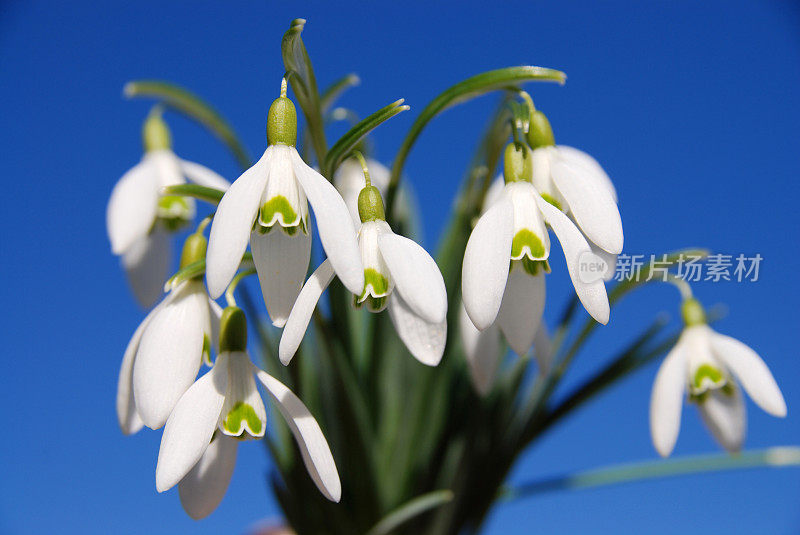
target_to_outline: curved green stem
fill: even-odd
[[[152,80],[139,80],[128,82],[125,86],[123,92],[127,98],[142,97],[155,98],[164,104],[182,113],[201,124],[211,132],[227,146],[241,167],[245,170],[251,166],[251,161],[244,147],[231,126],[219,113],[197,95],[177,85],[162,81]]]
[[[412,125],[397,154],[392,166],[390,183],[387,192],[386,214],[391,222],[396,193],[405,162],[412,147],[423,130],[432,119],[447,108],[456,104],[465,102],[473,98],[494,90],[505,89],[516,84],[535,80],[554,81],[563,84],[567,78],[563,72],[546,68],[530,66],[518,66],[485,72],[469,78],[458,83],[444,91],[426,106]]]
[[[237,306],[235,299],[234,293],[238,285],[244,278],[257,272],[254,268],[250,268],[241,271],[234,277],[225,292],[225,296],[226,300],[228,306],[235,307]]]

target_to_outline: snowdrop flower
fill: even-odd
[[[575,148],[555,144],[551,127],[547,118],[542,112],[537,110],[532,113],[528,137],[529,144],[533,149],[533,185],[543,198],[572,217],[583,234],[600,249],[614,255],[621,253],[623,243],[623,233],[616,192],[610,179],[597,161],[589,155]]]
[[[582,234],[567,216],[540,195],[532,184],[532,161],[529,149],[523,145],[512,143],[506,149],[504,166],[505,186],[499,199],[491,205],[479,219],[468,241],[465,252],[462,276],[462,298],[468,316],[478,330],[485,330],[496,321],[512,348],[520,355],[525,354],[531,346],[540,321],[545,299],[544,273],[549,271],[550,242],[545,223],[549,224],[559,239],[564,253],[569,274],[577,294],[587,311],[600,323],[607,323],[610,311],[606,291],[602,280],[584,281],[579,275],[579,264],[581,257],[590,252],[590,247]]]
[[[267,132],[268,146],[260,160],[237,179],[224,196],[219,204],[210,233],[206,270],[207,283],[210,295],[215,298],[219,297],[233,277],[249,241],[267,309],[274,326],[283,327],[305,277],[310,260],[311,240],[308,207],[309,202],[314,211],[322,245],[335,272],[350,291],[360,293],[364,286],[363,271],[358,261],[356,237],[345,203],[333,185],[302,161],[295,147],[297,129],[295,106],[286,96],[286,80],[282,81],[281,97],[273,102],[269,110]]]
[[[371,312],[379,312],[387,308],[398,335],[414,357],[425,365],[436,366],[442,357],[446,336],[447,297],[443,278],[435,262],[423,248],[410,239],[394,234],[385,220],[382,198],[376,187],[369,184],[369,176],[364,162],[364,172],[367,177],[367,185],[359,195],[359,211],[362,222],[358,235],[360,251],[359,263],[363,263],[365,284],[363,291],[354,294],[354,304],[364,306]],[[321,294],[330,283],[334,275],[330,260],[325,260],[305,284],[292,310],[283,332],[279,347],[279,355],[282,362],[288,364],[299,346]]]
[[[341,495],[341,486],[337,470],[327,442],[317,422],[303,403],[283,384],[251,363],[246,347],[247,341],[246,319],[242,310],[230,305],[224,310],[221,321],[220,352],[212,369],[194,383],[179,400],[166,423],[159,452],[156,471],[156,485],[158,492],[164,492],[177,484],[182,505],[191,518],[200,519],[214,511],[221,501],[228,487],[235,464],[238,446],[241,440],[260,438],[264,436],[266,425],[266,409],[256,386],[255,377],[275,402],[296,439],[309,474],[321,492],[330,500],[338,502]]]
[[[125,434],[136,433],[144,424],[153,429],[162,427],[176,403],[194,381],[203,361],[210,365],[210,348],[216,344],[221,309],[206,293],[202,279],[194,279],[180,283],[151,311],[135,332],[126,349],[118,379],[117,410],[120,427]],[[200,234],[193,234],[186,240],[181,259],[181,268],[205,257],[206,239]]]
[[[157,107],[149,115],[145,122],[143,130],[145,153],[140,163],[123,175],[112,191],[106,214],[107,229],[113,253],[122,257],[122,263],[135,296],[142,306],[150,307],[160,295],[163,284],[167,277],[172,255],[169,234],[192,220],[195,214],[195,204],[192,198],[160,194],[164,187],[186,183],[187,179],[197,184],[225,191],[230,184],[216,173],[201,165],[180,159],[172,152],[170,132],[161,116],[161,109]]]
[[[773,416],[784,417],[787,411],[784,399],[772,375],[763,360],[750,348],[734,338],[716,333],[707,325],[703,308],[695,299],[690,297],[683,302],[682,313],[686,326],[677,343],[660,366],[653,386],[650,408],[650,426],[654,446],[662,457],[671,455],[679,433],[682,406],[685,391],[690,402],[697,404],[702,418],[716,440],[728,451],[735,452],[740,449],[745,436],[746,420],[744,401],[740,388],[744,389],[758,406]]]
[[[502,355],[501,350],[500,329],[496,322],[481,332],[474,326],[468,315],[462,303],[460,307],[459,321],[460,337],[465,354],[471,379],[473,384],[480,395],[485,396],[490,393]],[[552,356],[551,341],[544,324],[540,323],[536,331],[533,342],[534,356],[538,364],[538,373],[543,376],[548,373],[552,362]]]

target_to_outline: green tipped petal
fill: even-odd
[[[158,202],[157,213],[158,220],[163,224],[165,228],[171,231],[177,231],[191,221],[194,215],[194,211],[187,198],[180,196],[166,195],[159,198]]]
[[[525,256],[532,260],[537,260],[545,257],[545,248],[541,239],[529,229],[522,229],[513,237],[512,245],[511,258],[515,260],[519,259]]]
[[[559,210],[563,211],[561,204],[557,199],[550,195],[546,193],[540,193],[540,196],[547,202]]]
[[[254,408],[249,404],[240,401],[236,403],[231,411],[229,411],[223,423],[224,429],[233,434],[239,433],[243,420],[248,430],[251,435],[257,435],[261,433],[262,427],[262,423],[256,413]]]

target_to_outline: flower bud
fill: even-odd
[[[686,326],[689,327],[696,325],[703,325],[707,323],[705,312],[702,306],[698,300],[694,298],[688,298],[681,304],[681,312],[683,320]]]
[[[385,220],[385,213],[384,206],[381,195],[377,187],[369,185],[363,188],[359,194],[358,199],[358,210],[360,219],[362,223],[369,221],[381,220]]]
[[[511,143],[505,148],[504,161],[504,177],[506,183],[524,181],[531,182],[533,174],[533,168],[531,152],[523,143]]]
[[[154,109],[148,116],[144,123],[142,132],[144,147],[146,152],[158,150],[171,149],[171,134],[169,129],[162,117],[160,109]]]
[[[202,234],[191,234],[184,243],[180,260],[180,269],[182,269],[193,263],[206,258],[207,240]]]
[[[220,353],[227,352],[242,352],[246,350],[247,342],[247,323],[245,314],[241,308],[233,306],[228,306],[223,311],[220,323],[219,347]]]
[[[292,101],[286,97],[286,79],[282,80],[281,96],[274,101],[271,105],[268,113],[267,124],[267,136],[268,144],[272,145],[279,144],[293,146],[296,144],[297,132],[297,116],[296,109]]]
[[[555,145],[554,137],[551,126],[548,119],[541,111],[536,110],[531,113],[529,130],[527,134],[528,145],[534,149],[545,146],[550,146]]]

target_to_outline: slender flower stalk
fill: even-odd
[[[171,134],[162,117],[161,106],[156,106],[144,122],[143,133],[145,152],[141,162],[125,173],[112,190],[106,213],[107,229],[113,253],[120,256],[134,294],[142,306],[149,307],[157,300],[168,274],[172,252],[169,235],[189,223],[195,217],[195,204],[191,198],[161,194],[163,188],[184,183],[188,180],[200,185],[225,191],[230,183],[213,171],[199,164],[180,159],[171,151]]]
[[[741,389],[745,390],[756,404],[766,412],[777,417],[784,417],[787,411],[785,402],[778,386],[765,363],[751,348],[734,338],[717,333],[708,326],[703,308],[697,300],[690,295],[683,301],[682,312],[685,328],[674,348],[668,354],[659,368],[652,390],[650,409],[650,426],[654,446],[661,456],[668,457],[674,448],[680,428],[681,410],[685,394],[690,402],[697,405],[704,423],[721,446],[731,452],[739,451],[744,440],[746,427],[745,407]]]
[[[347,288],[354,292],[361,292],[364,285],[363,270],[358,259],[356,237],[346,205],[333,185],[303,161],[296,150],[297,124],[295,105],[286,97],[286,79],[282,83],[281,96],[272,103],[267,118],[267,148],[258,162],[240,176],[222,198],[211,228],[207,258],[206,277],[210,295],[216,299],[222,294],[236,271],[249,241],[267,309],[274,326],[283,327],[300,290],[310,262],[311,238],[308,203],[313,207],[322,245],[333,268]]]
[[[359,195],[359,214],[362,222],[358,235],[360,254],[359,262],[364,265],[364,290],[354,294],[354,306],[365,306],[370,312],[377,313],[387,308],[398,335],[415,358],[424,364],[434,366],[438,364],[443,354],[446,337],[447,296],[443,279],[436,263],[422,247],[410,239],[394,234],[385,219],[382,197],[376,187],[371,185],[367,164],[359,153],[366,184]],[[305,284],[292,310],[281,338],[279,353],[282,363],[288,364],[299,347],[319,298],[335,274],[329,258],[321,264]]]

